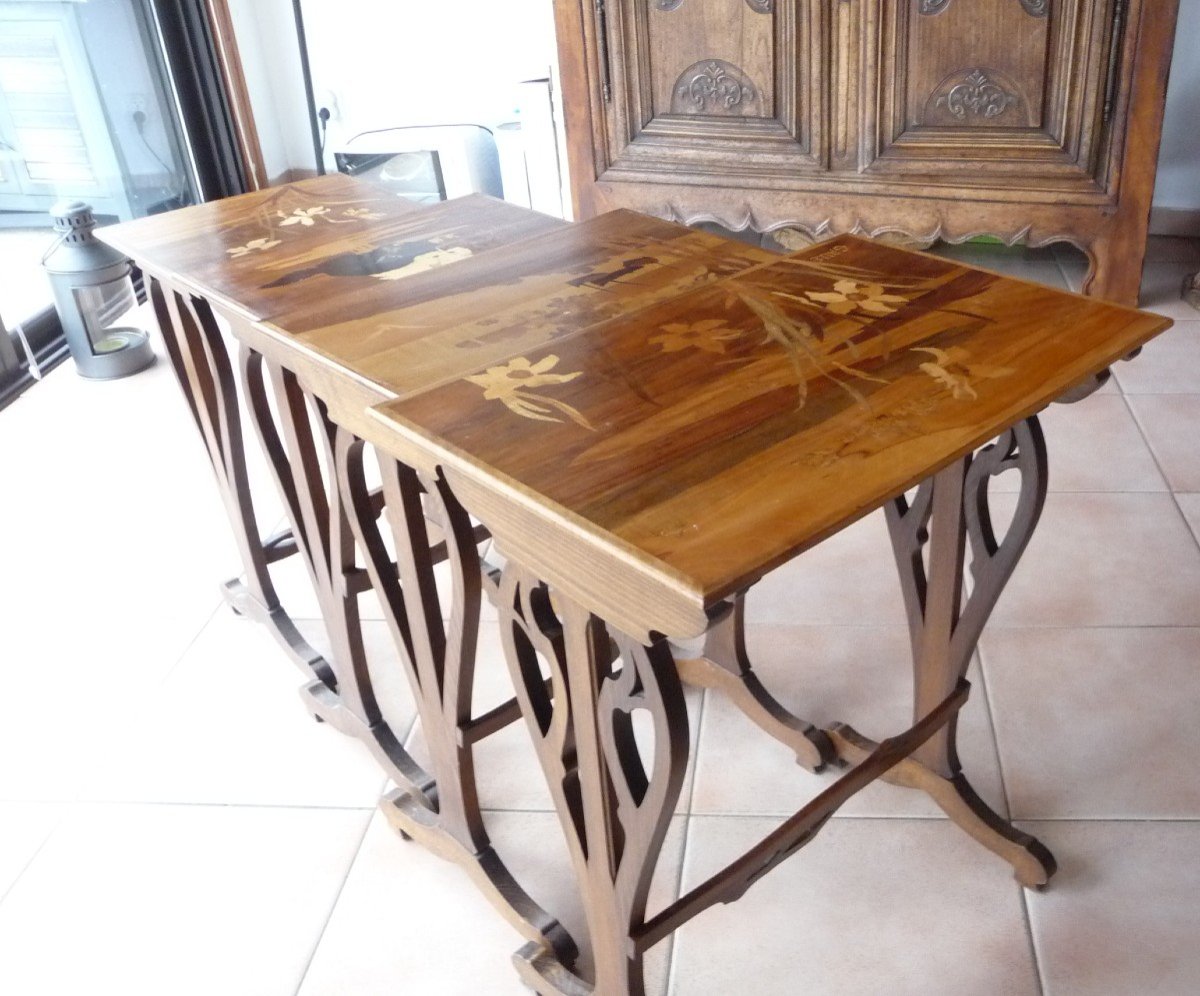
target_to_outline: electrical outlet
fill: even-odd
[[[143,121],[150,110],[150,100],[148,95],[143,93],[132,93],[125,96],[127,113],[132,117],[141,114]]]
[[[317,95],[316,106],[326,108],[329,113],[329,120],[338,121],[341,117],[341,113],[336,92],[329,90],[323,90]]]

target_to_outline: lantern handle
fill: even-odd
[[[45,251],[41,259],[41,264],[44,265],[50,256],[64,241],[66,236],[65,233],[60,233],[52,244]]]

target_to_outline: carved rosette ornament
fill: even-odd
[[[709,59],[690,66],[676,81],[671,112],[685,114],[712,113],[741,114],[746,106],[757,99],[757,89],[745,74],[737,67],[721,60]]]
[[[936,106],[945,108],[956,118],[963,120],[974,118],[993,119],[1005,114],[1010,108],[1018,104],[1018,97],[995,82],[981,68],[970,71],[963,80],[937,99]]]

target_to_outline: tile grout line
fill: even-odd
[[[684,818],[684,835],[680,855],[679,866],[676,874],[674,902],[682,895],[684,871],[691,841],[693,817],[692,809],[696,785],[699,773],[699,759],[704,720],[708,708],[710,689],[703,689],[700,707],[696,725],[696,748],[691,781],[688,790],[687,804],[682,814]],[[676,981],[677,957],[677,930],[672,932],[668,940],[669,946],[665,990],[667,996],[674,990]]]
[[[1129,398],[1122,387],[1120,394],[1125,405],[1158,471],[1167,485],[1168,493],[1171,497],[1171,501],[1198,550],[1200,550],[1200,538],[1193,529],[1190,521],[1179,503],[1176,491],[1145,431],[1134,407],[1130,402]]]
[[[1025,887],[1018,883],[1017,887],[1026,928],[1026,934],[1033,960],[1039,996],[1045,996],[1047,989],[1045,973],[1038,947],[1036,935],[1032,926],[1032,914]]]
[[[343,893],[353,868],[361,854],[373,819],[373,815],[365,821],[361,836],[353,856],[347,866],[345,875],[330,905],[329,910],[300,976],[294,996],[299,996],[304,986],[305,981],[311,969],[312,964],[320,947],[337,906]]]
[[[0,895],[0,907],[4,902],[17,886],[20,881],[66,820],[66,813],[56,819],[50,830],[34,852],[24,864],[6,889]],[[52,803],[46,805],[59,805],[65,808],[69,803]]]
[[[1001,791],[1005,808],[1005,814],[1010,822],[1014,819],[1014,811],[1008,786],[1002,752],[1000,748],[1000,735],[985,663],[986,655],[981,644],[977,644],[976,651],[979,664],[980,681],[988,718],[991,726],[993,747],[999,775]],[[1024,887],[1018,883],[1017,888],[1020,901],[1025,932],[1038,984],[1039,996],[1045,996],[1046,988],[1041,959],[1032,923],[1031,911]]]

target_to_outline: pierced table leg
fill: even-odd
[[[643,957],[646,946],[635,940],[644,923],[648,892],[664,838],[682,786],[688,751],[687,709],[673,659],[664,640],[647,647],[617,632],[610,635],[601,621],[563,596],[552,600],[547,588],[510,561],[503,573],[500,589],[501,629],[505,652],[533,743],[557,809],[582,895],[595,962],[595,981],[584,981],[538,946],[527,946],[514,957],[521,978],[543,996],[579,996],[586,993],[643,995]],[[644,709],[654,720],[653,761],[643,756],[634,737],[633,712]]]
[[[711,905],[736,902],[751,886],[814,839],[833,814],[853,795],[894,768],[952,724],[967,697],[969,685],[963,680],[908,731],[872,747],[869,755],[736,860],[651,917],[645,917],[647,895],[686,766],[688,746],[686,705],[669,646],[663,639],[647,646],[619,633],[609,634],[603,622],[541,583],[510,561],[501,580],[501,623],[506,655],[534,746],[556,804],[582,896],[596,965],[594,982],[582,979],[533,944],[519,951],[515,959],[521,978],[543,996],[642,996],[644,953]],[[633,736],[632,713],[645,709],[654,721],[653,761],[649,764]]]
[[[234,579],[224,584],[225,598],[236,611],[265,624],[292,659],[310,678],[328,682],[333,678],[328,664],[304,639],[282,607],[269,574],[269,565],[296,552],[289,535],[274,536],[265,540],[260,537],[248,481],[240,413],[234,374],[224,338],[206,301],[174,291],[147,274],[146,281],[171,366],[187,402],[214,471],[219,493],[226,510],[247,580]]]
[[[317,597],[331,650],[330,674],[308,684],[302,692],[312,714],[341,732],[357,737],[366,744],[389,777],[414,792],[422,795],[433,792],[433,778],[412,759],[386,721],[374,694],[364,646],[358,599],[370,586],[370,576],[356,564],[356,549],[350,518],[337,481],[327,478],[325,467],[333,468],[335,437],[340,431],[329,419],[324,404],[304,391],[292,373],[266,361],[261,355],[243,346],[242,363],[251,413],[292,526],[292,532]],[[275,412],[268,403],[268,387],[276,398]]]
[[[1030,418],[975,455],[956,462],[920,486],[911,504],[902,496],[886,509],[909,619],[914,661],[914,711],[916,721],[929,713],[963,678],[984,625],[1034,530],[1045,501],[1047,470],[1044,440],[1036,418]],[[1050,852],[1034,838],[1016,829],[980,799],[963,775],[956,748],[956,721],[951,722],[884,777],[889,782],[926,791],[951,819],[984,845],[1012,864],[1018,880],[1029,888],[1044,885],[1057,867]],[[989,479],[1008,468],[1021,474],[1021,488],[1014,520],[1002,540],[996,539],[988,506]],[[840,757],[853,765],[861,762],[876,745],[848,728],[829,730]],[[963,566],[969,542],[974,585],[970,595],[963,603]]]
[[[463,867],[496,908],[537,950],[544,950],[565,967],[573,964],[578,951],[567,931],[523,890],[493,849],[479,805],[474,766],[474,744],[519,718],[515,702],[474,718],[472,704],[480,603],[484,578],[476,544],[479,537],[468,516],[440,478],[425,478],[402,464],[380,456],[385,510],[393,535],[397,563],[392,563],[377,525],[378,514],[365,481],[364,442],[341,428],[335,436],[335,464],[343,499],[350,512],[350,523],[401,658],[417,707],[433,767],[428,787],[410,784],[386,796],[380,806],[393,828],[440,856]],[[445,621],[433,569],[441,560],[448,560],[453,584],[449,620]],[[430,519],[441,525],[444,540],[436,544],[429,533]]]

